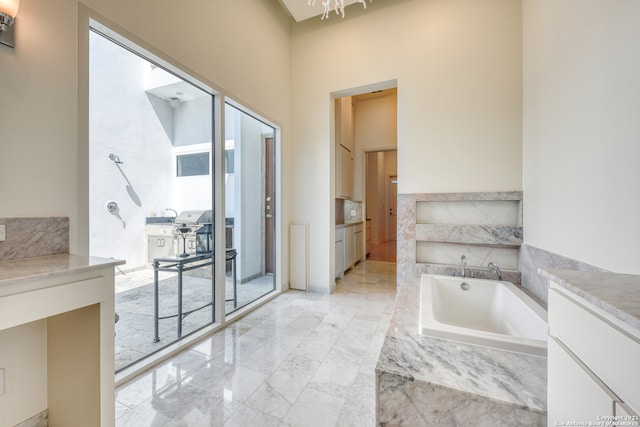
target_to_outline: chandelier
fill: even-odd
[[[343,18],[345,17],[345,11],[344,13],[345,5],[345,0],[333,0],[335,13],[339,15]],[[324,9],[321,19],[329,18],[329,14],[331,10],[331,0],[321,0],[321,3]],[[315,6],[317,0],[308,0],[308,6]],[[357,2],[362,4],[365,10],[367,6],[366,4],[366,0],[357,0]],[[368,0],[371,2],[374,0]]]

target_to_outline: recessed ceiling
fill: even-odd
[[[318,17],[323,14],[324,8],[322,5],[322,0],[315,0],[315,5],[312,6],[307,3],[313,3],[313,0],[279,0],[296,22],[299,22],[314,17]],[[335,4],[335,0],[330,0],[332,8],[330,19],[341,19],[340,16],[336,15],[333,8]],[[345,6],[347,6],[358,2],[358,0],[345,0]]]

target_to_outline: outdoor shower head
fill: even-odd
[[[113,161],[117,164],[123,164],[123,163],[119,158],[119,156],[112,153],[109,154],[109,159]]]

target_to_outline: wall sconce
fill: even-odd
[[[4,44],[11,47],[15,47],[14,34],[15,27],[14,22],[16,16],[19,8],[19,0],[0,0],[0,43]]]

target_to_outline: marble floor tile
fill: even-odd
[[[312,426],[369,426],[375,424],[375,368],[393,308],[396,289],[396,273],[394,264],[367,261],[357,264],[337,285],[335,293],[325,294],[288,291],[200,342],[116,389],[116,425],[137,427],[152,426]]]
[[[329,427],[337,425],[338,418],[344,404],[344,399],[318,391],[310,389],[305,389],[301,395],[283,420],[283,426]]]

